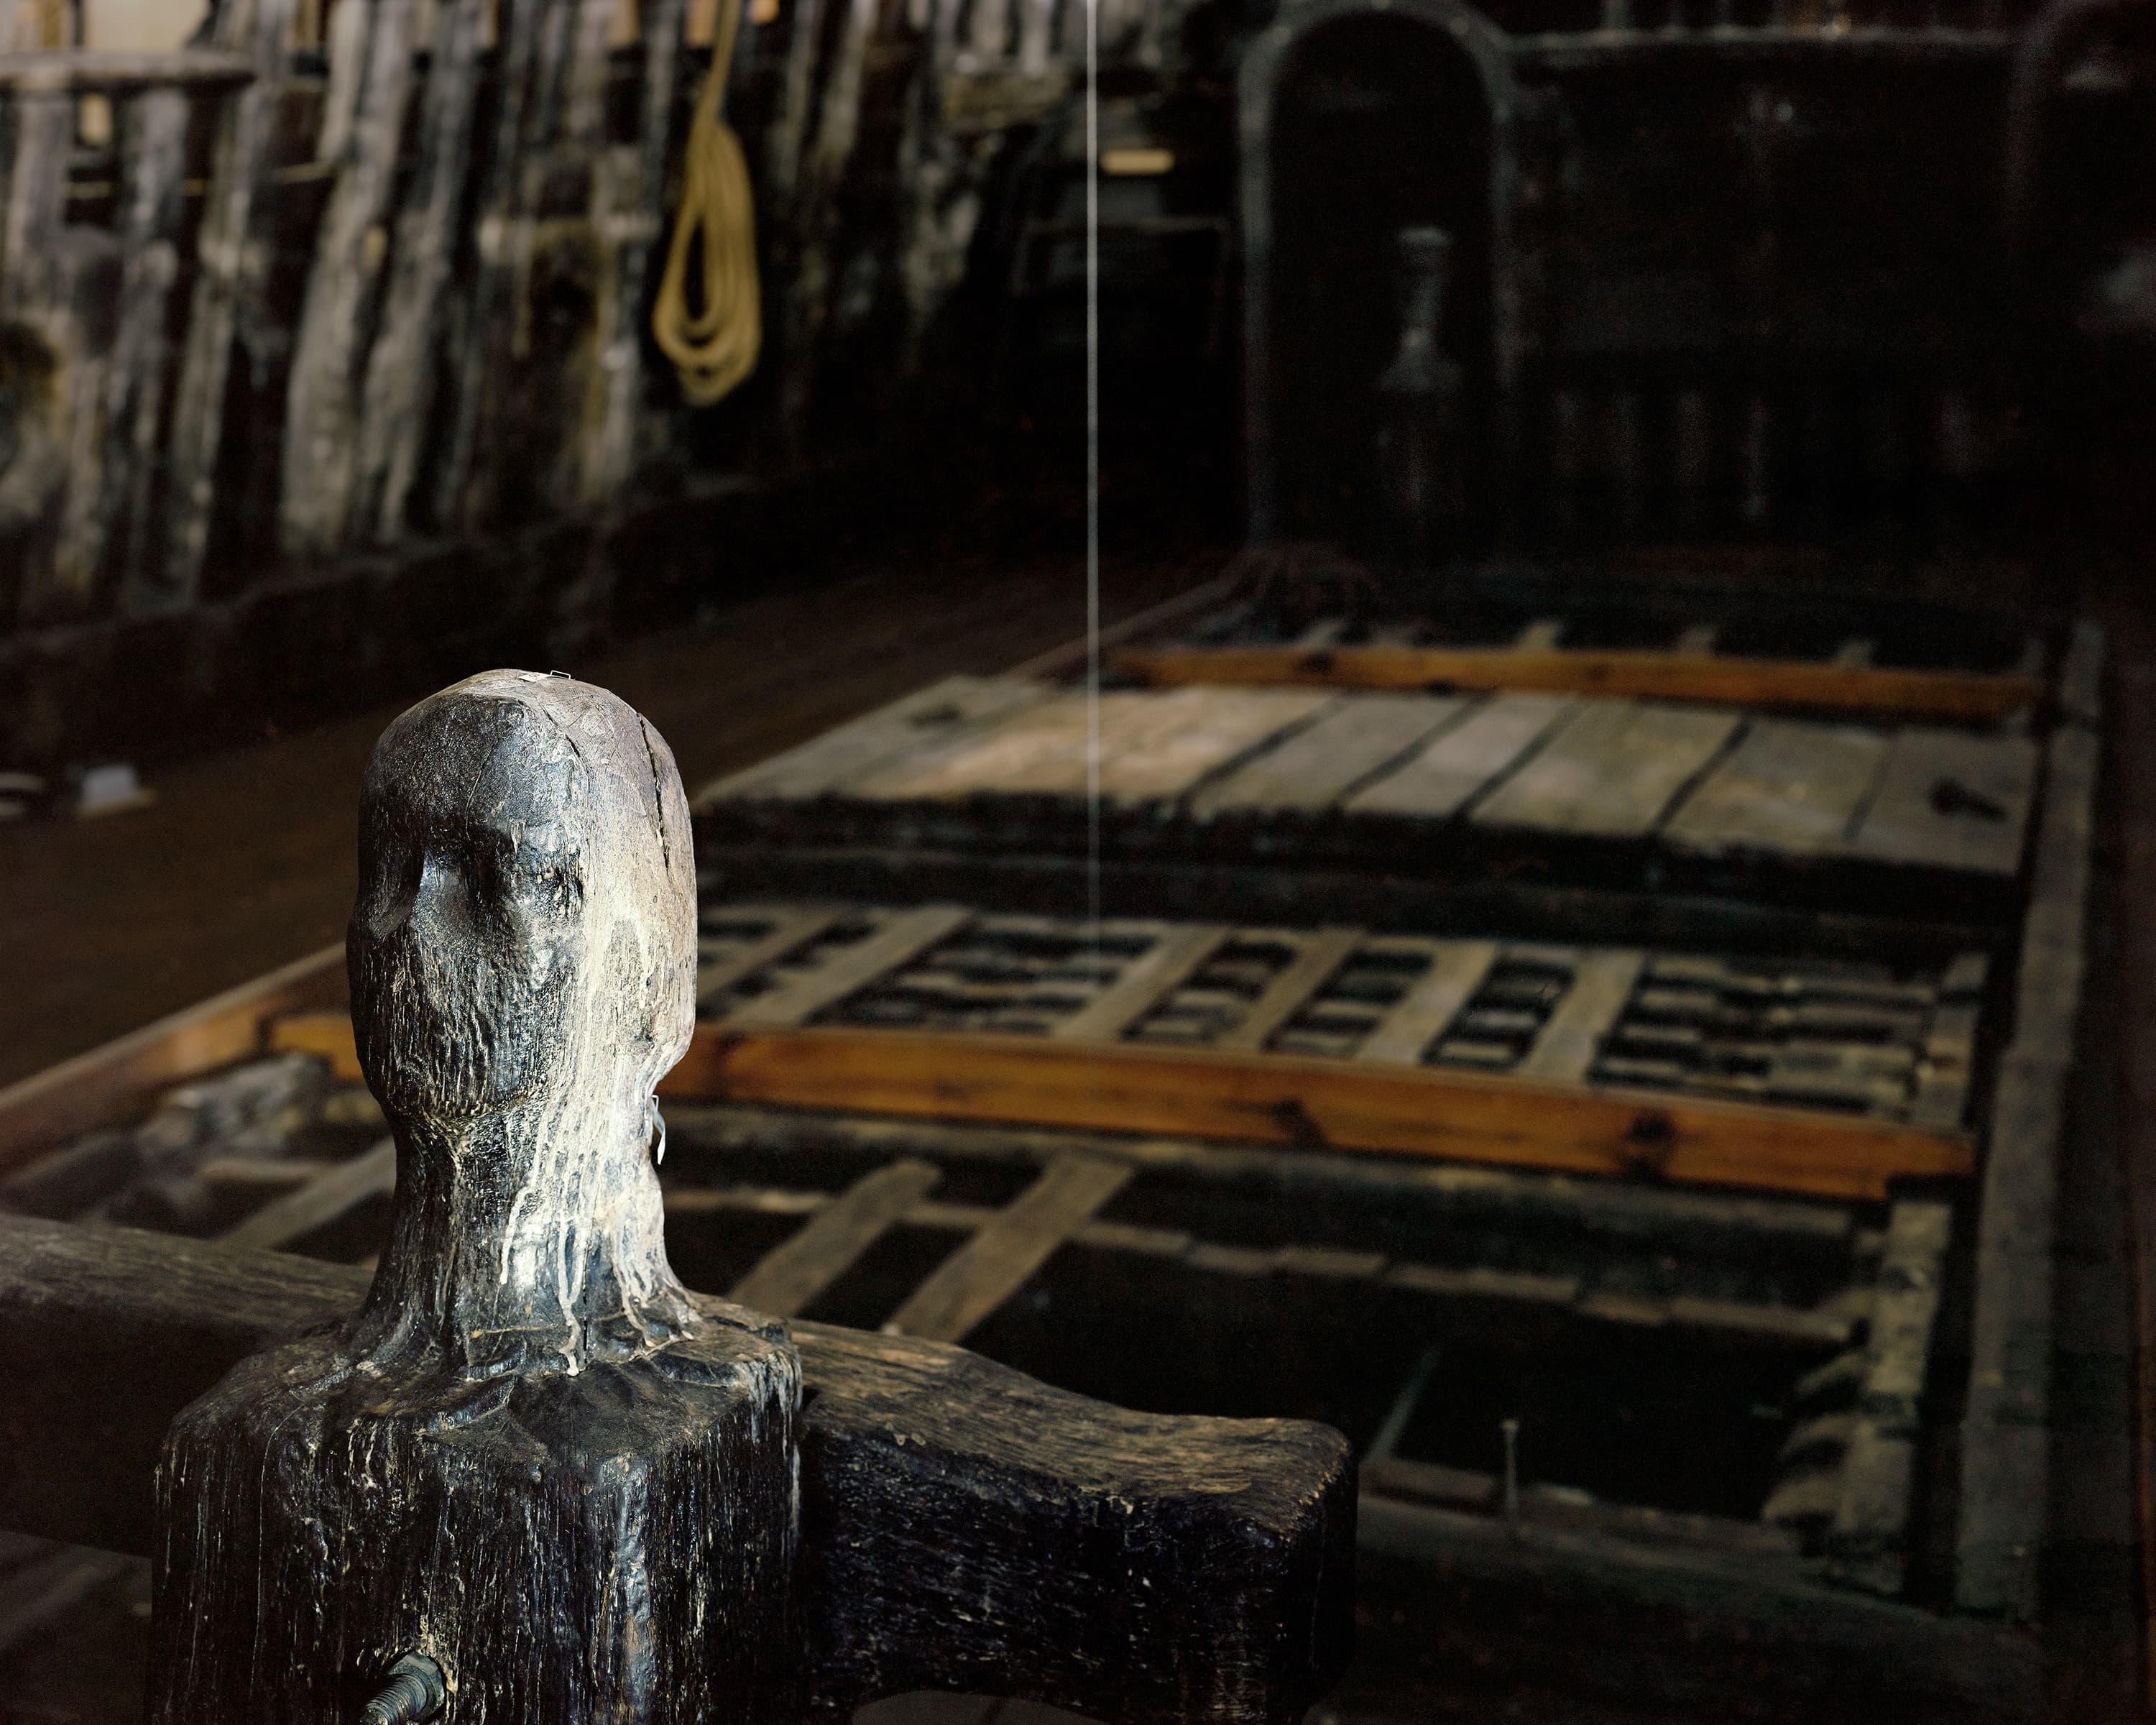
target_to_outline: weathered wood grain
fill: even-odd
[[[197,244],[197,270],[168,443],[171,453],[165,536],[154,571],[140,564],[131,608],[150,611],[190,604],[199,588],[215,510],[215,483],[223,448],[228,382],[242,309],[258,289],[266,260],[253,244],[276,164],[270,143],[278,116],[294,0],[235,0],[216,9],[211,22],[215,47],[243,54],[254,68],[254,79],[226,103],[219,116]]]
[[[1403,757],[1460,715],[1466,703],[1442,696],[1371,695],[1346,697],[1303,730],[1197,793],[1192,812],[1202,819],[1241,813],[1312,812],[1327,807],[1362,782]]]
[[[1860,811],[1877,781],[1889,751],[1889,739],[1880,732],[1799,721],[1760,719],[1753,721],[1736,747],[1676,809],[1661,829],[1664,839],[1677,848],[1713,855],[1741,850],[1797,857],[1836,854],[1845,848]]]
[[[1570,984],[1513,1072],[1519,1078],[1565,1083],[1584,1082],[1626,1004],[1645,965],[1645,955],[1635,951],[1601,951],[1587,955],[1574,968]]]
[[[1589,701],[1571,713],[1533,757],[1478,803],[1472,818],[1479,825],[1522,827],[1603,838],[1639,838],[1652,829],[1680,793],[1722,749],[1743,721],[1732,712],[1621,702]]]
[[[1050,1164],[1037,1181],[923,1281],[884,1326],[886,1332],[954,1343],[961,1341],[1007,1300],[1131,1178],[1129,1166],[1074,1154]]]
[[[798,1025],[877,977],[914,958],[963,928],[974,913],[963,907],[944,905],[893,913],[880,929],[820,963],[802,970],[778,986],[740,1004],[724,1022],[730,1025],[777,1028]]]
[[[1099,696],[1097,712],[1098,788],[1103,799],[1124,805],[1173,800],[1190,792],[1205,778],[1321,711],[1328,697],[1300,691],[1191,690],[1161,695],[1114,691]],[[1071,692],[1019,711],[988,732],[898,762],[857,782],[858,793],[875,800],[950,802],[979,795],[1083,798],[1088,791],[1096,732],[1093,707],[1084,695]]]
[[[1419,977],[1356,1050],[1357,1060],[1414,1065],[1470,1000],[1497,958],[1498,944],[1486,940],[1439,942],[1428,970]]]
[[[1028,679],[951,676],[812,739],[785,753],[708,785],[694,799],[700,809],[726,798],[805,798],[824,794],[930,746],[973,732],[997,720],[1047,701],[1053,685]]]
[[[1114,980],[1075,1013],[1055,1024],[1049,1034],[1063,1040],[1113,1042],[1201,966],[1232,933],[1224,925],[1194,924],[1164,931],[1147,951],[1124,967]]]
[[[1512,768],[1565,718],[1573,703],[1555,696],[1504,694],[1476,706],[1409,759],[1348,798],[1344,806],[1350,810],[1428,820],[1447,819]]]
[[[1275,1035],[1326,984],[1365,938],[1364,930],[1335,927],[1318,930],[1302,942],[1294,959],[1270,980],[1235,1024],[1214,1040],[1214,1045],[1226,1050],[1262,1051]]]
[[[1353,1461],[1338,1435],[1301,1422],[1176,1420],[1124,1412],[1058,1391],[948,1346],[796,1322],[790,1328],[803,1358],[803,1543],[810,1573],[798,1609],[815,1713],[839,1717],[873,1696],[925,1687],[973,1687],[1104,1712],[1094,1674],[1115,1669],[1127,1717],[1157,1725],[1187,1719],[1287,1725],[1337,1678],[1347,1653],[1347,1567],[1353,1536]],[[0,1404],[0,1522],[124,1552],[149,1550],[151,1463],[169,1420],[244,1355],[351,1314],[367,1288],[363,1271],[161,1236],[0,1217],[0,1357],[21,1394]],[[1024,1605],[983,1616],[975,1608],[987,1584]],[[1104,1493],[1134,1506],[1104,1531],[1096,1508]],[[1233,1593],[1199,1584],[1225,1566],[1244,1578]]]
[[[839,921],[844,911],[836,907],[824,908],[782,908],[774,912],[774,924],[767,933],[710,963],[700,957],[697,978],[697,996],[700,1009],[735,985],[814,940]]]
[[[348,506],[323,527],[335,535],[390,543],[402,536],[444,366],[437,341],[459,246],[456,223],[465,208],[480,80],[480,39],[490,0],[451,0],[435,7],[418,131],[418,148],[393,228],[389,285],[379,326],[367,352],[355,406],[354,444],[340,457],[351,466]]]
[[[2030,738],[2015,736],[1987,737],[1912,726],[1897,735],[1870,804],[1851,841],[1854,852],[1903,865],[1916,864],[1984,874],[2010,875],[2018,872],[2036,782],[2038,746]]]
[[[903,1158],[865,1176],[815,1214],[799,1231],[766,1255],[732,1289],[729,1297],[750,1309],[779,1317],[795,1317],[840,1278],[862,1255],[938,1182],[942,1171],[931,1163]]]

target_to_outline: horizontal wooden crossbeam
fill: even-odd
[[[1491,1163],[1604,1176],[1651,1175],[1666,1180],[1865,1200],[1882,1199],[1897,1177],[1967,1177],[1975,1168],[1969,1136],[1841,1115],[1575,1085],[1541,1083],[1466,1071],[1213,1050],[853,1029],[755,1029],[700,1024],[687,1056],[660,1086],[663,1096],[1120,1132]],[[271,1045],[323,1054],[346,1076],[358,1076],[346,1018],[310,1014],[280,1021],[271,1030]]]
[[[2021,673],[1974,673],[1642,649],[1373,645],[1312,649],[1285,645],[1207,648],[1137,647],[1117,649],[1108,656],[1112,668],[1154,685],[1308,685],[1371,690],[1517,691],[1707,702],[1752,708],[1876,712],[1963,721],[1993,721],[2041,703],[2047,692],[2042,679]]]

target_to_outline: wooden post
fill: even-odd
[[[348,1721],[395,1676],[447,1688],[459,1721],[744,1722],[783,1716],[798,1510],[800,1359],[781,1323],[692,1301],[665,1259],[652,1088],[686,1045],[693,1018],[696,907],[685,797],[669,751],[635,713],[607,692],[544,675],[496,672],[469,680],[406,713],[379,744],[364,788],[361,895],[347,940],[362,1063],[394,1130],[398,1165],[390,1242],[366,1303],[350,1323],[247,1359],[175,1421],[161,1455],[152,1720]]]

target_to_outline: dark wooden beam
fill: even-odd
[[[1097,1707],[1099,1671],[1118,1673],[1123,1721],[1289,1722],[1336,1681],[1347,1661],[1354,1471],[1345,1440],[1308,1422],[1171,1418],[1127,1412],[1067,1394],[947,1344],[794,1322],[807,1384],[803,1450],[803,1634],[814,1711],[833,1717],[877,1695],[934,1686]],[[149,1549],[153,1462],[170,1420],[248,1353],[355,1310],[369,1278],[357,1269],[148,1234],[0,1216],[0,1526],[122,1552]],[[1198,1583],[1224,1573],[1240,1578],[1233,1590]]]

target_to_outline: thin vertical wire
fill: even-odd
[[[1101,0],[1084,0],[1085,47],[1086,371],[1086,762],[1088,919],[1097,974],[1101,903],[1100,675],[1100,433],[1098,10]]]

